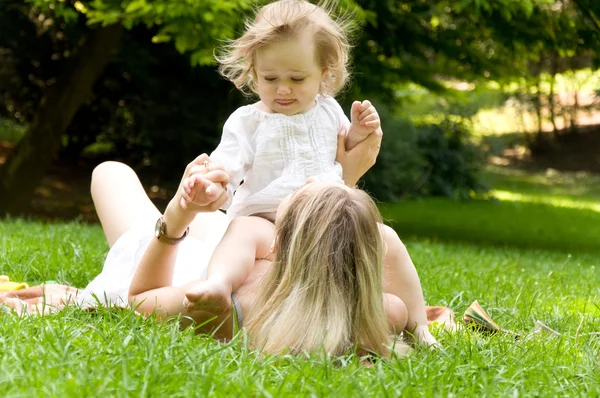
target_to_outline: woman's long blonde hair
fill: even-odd
[[[383,302],[383,243],[378,223],[380,215],[374,203],[367,194],[359,190],[352,190],[338,184],[329,184],[317,190],[312,189],[300,191],[276,223],[276,257],[261,284],[247,326],[248,335],[252,346],[271,354],[311,352],[324,352],[334,355],[339,355],[352,351],[355,347],[385,356],[389,355],[391,338]]]
[[[306,32],[312,33],[314,38],[317,51],[317,60],[321,68],[327,68],[327,74],[321,86],[320,93],[333,96],[343,88],[348,78],[349,53],[350,47],[348,36],[355,25],[351,17],[347,14],[336,19],[332,18],[334,8],[334,0],[323,0],[316,5],[304,0],[280,0],[264,6],[257,13],[254,21],[246,21],[246,32],[239,38],[229,43],[215,58],[220,63],[219,71],[223,76],[234,83],[238,89],[246,94],[250,94],[256,90],[255,57],[257,49],[276,40],[295,38]]]

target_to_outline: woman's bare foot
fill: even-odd
[[[200,283],[185,293],[186,298],[187,300],[185,304],[188,311],[205,311],[214,314],[221,314],[230,309],[232,304],[231,300],[232,286],[225,281],[210,278],[207,280]]]

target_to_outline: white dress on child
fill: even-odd
[[[347,127],[350,123],[340,106],[333,97],[319,95],[313,108],[303,113],[289,116],[281,113],[268,113],[258,108],[256,104],[240,107],[229,117],[224,126],[221,142],[210,156],[211,161],[221,164],[231,171],[231,178],[228,190],[230,200],[225,205],[229,218],[267,212],[275,212],[279,204],[286,196],[302,186],[308,177],[317,176],[320,180],[343,183],[341,165],[335,161],[337,150],[337,136],[343,125]]]
[[[96,307],[99,303],[106,306],[117,306],[124,307],[128,305],[128,290],[138,265],[151,239],[156,239],[154,235],[154,226],[156,221],[151,215],[138,222],[118,239],[110,249],[106,258],[103,269],[99,275],[79,294],[77,301],[83,307]],[[172,285],[179,286],[201,278],[206,278],[208,263],[214,249],[215,245],[203,242],[191,236],[189,236],[180,243],[174,270]]]

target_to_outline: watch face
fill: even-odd
[[[155,236],[156,238],[160,238],[161,234],[162,218],[161,216],[157,221],[156,225],[155,226]]]

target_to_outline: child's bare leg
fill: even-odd
[[[437,343],[436,339],[430,334],[427,324],[427,317],[424,299],[420,282],[416,269],[404,245],[394,230],[387,226],[381,224],[383,237],[386,244],[386,252],[384,260],[385,268],[385,279],[384,292],[392,294],[399,297],[404,303],[408,312],[408,316],[406,330],[413,335],[418,343],[428,345],[432,345]]]
[[[208,268],[208,279],[186,292],[186,297],[189,302],[187,306],[188,310],[202,310],[217,314],[224,312],[231,307],[231,293],[245,281],[251,271],[256,259],[265,257],[269,254],[269,250],[274,237],[274,225],[265,219],[258,217],[249,216],[236,218],[230,224],[221,241],[217,246],[211,258]]]

